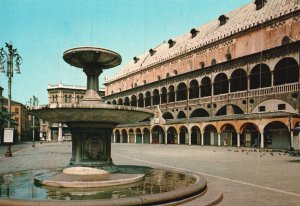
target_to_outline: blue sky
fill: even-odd
[[[5,42],[12,42],[14,47],[18,50],[23,59],[21,67],[21,75],[15,74],[13,79],[12,98],[22,103],[26,103],[32,95],[38,96],[40,104],[47,104],[47,89],[48,83],[55,84],[61,82],[65,84],[85,86],[86,80],[85,75],[81,70],[70,66],[62,60],[62,54],[67,49],[80,46],[90,46],[101,47],[113,50],[121,54],[123,60],[121,65],[115,68],[104,71],[100,78],[100,87],[104,87],[104,77],[113,75],[135,56],[144,52],[164,41],[190,31],[191,28],[199,26],[252,1],[250,0],[13,0],[0,0],[0,48],[5,46]],[[7,79],[5,74],[0,73],[0,86],[4,88],[4,96],[7,97]]]

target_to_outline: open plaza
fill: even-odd
[[[129,41],[134,44],[125,46],[128,28],[139,30],[128,23],[134,20],[139,25],[139,18],[130,15],[128,11],[104,1],[88,3],[79,7],[69,5],[60,10],[68,1],[46,3],[55,7],[53,15],[57,18],[50,30],[56,30],[61,19],[65,18],[62,30],[56,31],[60,36],[59,44],[50,42],[41,49],[30,51],[31,46],[25,46],[24,55],[10,42],[0,49],[0,72],[6,73],[8,87],[0,86],[0,206],[83,206],[138,206],[170,205],[199,206],[220,205],[224,206],[285,205],[300,206],[300,20],[300,0],[258,0],[246,2],[239,0],[240,6],[230,11],[223,10],[212,4],[212,8],[222,12],[206,23],[191,27],[176,36],[164,36],[165,40],[151,47],[133,55],[138,39],[134,37]],[[37,72],[33,69],[18,98],[28,92],[26,88],[30,83],[30,91],[43,92],[45,104],[40,104],[38,96],[33,94],[25,104],[15,101],[12,81],[15,74],[20,74],[23,58],[30,62],[37,62],[35,58],[42,58],[44,74],[36,76]],[[120,36],[114,33],[102,37],[104,41],[115,43],[116,47],[93,42],[94,36],[103,36],[92,32],[109,26],[116,26],[111,31],[127,31]],[[128,1],[122,8],[134,8],[137,16],[140,10],[151,12],[146,3]],[[87,22],[91,24],[90,46],[86,46],[79,39]],[[35,17],[45,18],[45,23],[50,20],[32,8],[37,5],[31,2],[24,15],[25,22],[30,9]],[[78,16],[85,10],[93,17],[91,21]],[[65,80],[52,85],[53,74]],[[103,12],[110,23],[98,17],[105,4]],[[68,73],[60,70],[61,65],[70,68]],[[37,2],[39,12],[47,7]],[[52,63],[52,56],[58,59],[56,65]],[[209,8],[208,2],[203,1],[203,7]],[[48,69],[50,64],[59,70]],[[48,82],[41,87],[39,81]],[[126,29],[119,28],[125,22]],[[74,13],[77,20],[74,28]],[[158,5],[151,3],[154,10]],[[167,2],[161,1],[160,7]],[[173,24],[179,28],[182,24]],[[38,53],[33,59],[32,53]],[[156,18],[158,13],[149,18]],[[40,54],[36,50],[46,52]]]
[[[300,199],[300,195],[299,191],[300,185],[299,179],[300,161],[299,157],[293,157],[284,152],[250,151],[250,149],[238,149],[231,147],[197,146],[161,145],[123,144],[112,144],[112,155],[115,164],[140,165],[170,169],[187,171],[203,175],[208,182],[208,195],[182,205],[191,206],[198,206],[216,199],[216,196],[223,194],[222,200],[218,205],[228,206],[237,205],[250,206],[259,205],[266,205],[279,206],[284,205],[295,206],[299,205]],[[30,144],[24,144],[13,146],[13,157],[8,159],[2,156],[0,159],[0,174],[11,172],[36,169],[53,168],[64,168],[68,163],[71,156],[71,145],[69,141],[63,143],[47,143],[39,144],[33,149]],[[7,188],[1,186],[1,198],[7,196]],[[35,192],[28,188],[25,193],[30,196]],[[2,155],[5,149],[2,145],[0,151]],[[10,188],[12,192],[18,188]]]

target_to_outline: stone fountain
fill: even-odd
[[[49,122],[62,122],[67,124],[72,134],[72,157],[70,161],[70,166],[99,167],[110,166],[114,165],[111,158],[111,137],[113,128],[118,124],[123,123],[132,123],[140,121],[149,117],[153,116],[152,112],[146,109],[130,107],[118,105],[112,105],[106,104],[98,94],[99,88],[99,84],[98,79],[103,70],[117,66],[121,63],[121,56],[115,52],[103,48],[87,47],[68,49],[63,55],[63,59],[72,66],[83,69],[87,77],[87,91],[83,98],[79,104],[74,103],[60,104],[57,103],[44,106],[36,107],[29,113]]]

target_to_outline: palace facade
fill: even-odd
[[[192,28],[189,32],[177,37],[173,37],[161,44],[140,55],[135,56],[117,75],[106,80],[105,86],[105,101],[109,104],[143,107],[153,110],[155,117],[129,125],[118,125],[113,134],[112,141],[118,143],[132,143],[187,144],[246,147],[255,147],[277,149],[300,149],[300,139],[299,132],[292,130],[300,124],[300,77],[299,73],[300,53],[300,0],[257,0],[226,14],[222,14],[215,20],[196,28]]]

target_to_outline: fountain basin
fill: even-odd
[[[140,181],[130,184],[109,187],[95,188],[69,188],[46,186],[33,184],[33,179],[42,174],[53,172],[61,172],[62,170],[45,170],[22,171],[0,175],[0,185],[3,190],[0,200],[0,205],[21,206],[36,205],[41,206],[45,205],[49,206],[64,205],[76,206],[83,205],[104,205],[108,206],[117,205],[121,206],[130,205],[176,205],[191,200],[200,196],[206,192],[207,186],[206,180],[201,175],[185,172],[138,166],[117,166],[120,174],[145,174],[145,177]],[[13,194],[8,192],[13,190]]]

